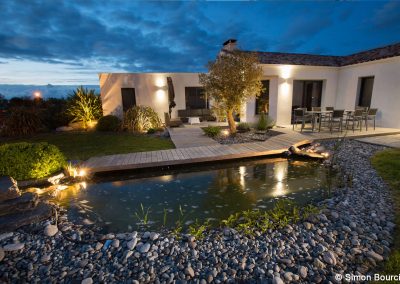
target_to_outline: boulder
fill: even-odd
[[[13,199],[19,197],[21,194],[18,188],[17,183],[12,177],[5,176],[1,176],[3,177],[0,177],[0,202],[3,201]]]
[[[35,208],[39,202],[37,194],[31,192],[27,192],[17,198],[6,200],[0,203],[0,216],[8,214],[13,214],[16,212],[21,212]]]
[[[49,204],[45,203],[39,203],[34,209],[25,211],[17,212],[8,215],[0,216],[0,233],[3,232],[15,231],[19,227],[30,224],[37,223],[48,218],[52,216],[52,208]]]

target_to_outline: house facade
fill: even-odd
[[[351,110],[358,106],[364,106],[378,109],[377,120],[377,126],[385,127],[400,128],[400,43],[383,47],[346,56],[327,56],[302,54],[267,52],[257,52],[263,71],[263,83],[266,91],[258,98],[250,99],[242,108],[240,115],[240,121],[253,122],[257,121],[261,106],[266,109],[269,115],[275,120],[277,125],[287,125],[291,123],[292,110],[298,107],[331,106],[337,109]],[[123,111],[134,105],[151,105],[163,120],[164,113],[169,111],[169,103],[172,86],[176,105],[172,110],[171,117],[178,117],[178,110],[187,109],[199,109],[210,108],[212,104],[203,92],[199,80],[198,73],[100,73],[99,76],[104,115],[112,114],[122,117]],[[236,40],[229,40],[223,44],[222,53],[236,48]],[[166,81],[169,76],[171,84]]]

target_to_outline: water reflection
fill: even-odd
[[[107,181],[75,185],[62,191],[57,199],[61,204],[70,206],[70,212],[77,220],[88,219],[108,225],[109,229],[115,231],[136,227],[139,220],[134,217],[141,204],[146,208],[150,208],[149,217],[153,227],[159,226],[163,223],[164,212],[167,212],[167,226],[173,226],[178,216],[179,206],[185,211],[185,222],[190,223],[197,219],[202,222],[207,219],[216,220],[225,219],[232,213],[253,208],[267,209],[272,207],[274,199],[283,197],[293,199],[300,203],[306,203],[315,198],[321,198],[321,190],[324,186],[326,175],[324,167],[316,162],[294,161],[279,158],[240,162],[205,167],[190,171],[171,172],[165,175],[123,180]]]

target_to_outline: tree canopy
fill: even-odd
[[[221,53],[216,60],[208,63],[208,73],[204,73],[199,75],[200,82],[203,86],[208,97],[214,99],[219,106],[225,109],[231,133],[232,134],[236,132],[236,126],[233,117],[234,111],[239,112],[242,105],[251,97],[255,97],[259,95],[264,88],[261,81],[263,73],[256,54],[245,52],[239,50],[235,50],[228,53]]]

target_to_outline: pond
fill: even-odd
[[[207,221],[216,222],[227,218],[230,214],[249,209],[255,209],[266,210],[272,208],[276,200],[284,198],[290,199],[301,205],[324,198],[327,192],[327,169],[319,162],[315,161],[291,160],[283,158],[248,160],[211,165],[196,166],[173,171],[153,172],[146,175],[126,175],[90,182],[86,182],[72,186],[60,192],[55,201],[68,208],[70,218],[78,223],[95,223],[103,227],[107,231],[118,232],[137,229],[145,223],[148,229],[156,229],[163,226],[172,227],[180,217],[187,226],[197,220],[201,222]]]

